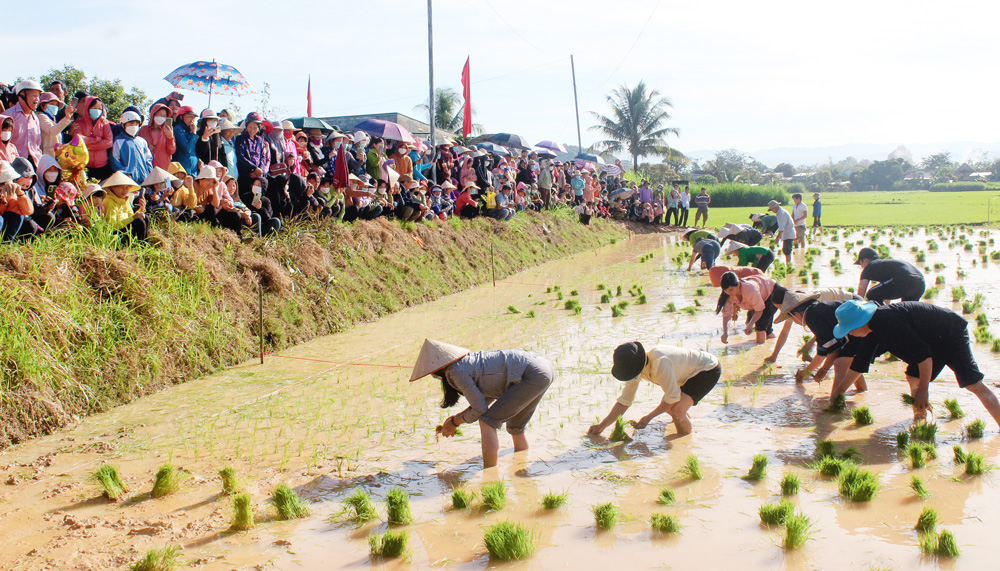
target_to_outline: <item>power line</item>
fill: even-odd
[[[624,63],[624,62],[632,52],[645,31],[662,0],[657,0],[657,2],[643,26],[636,37],[628,51],[616,67],[607,78],[594,88],[587,91],[588,93],[595,91],[601,87],[614,76]]]
[[[490,2],[489,0],[483,0],[489,7],[504,24],[516,35],[523,41],[530,46],[536,50],[540,52],[544,52],[544,50],[533,43],[526,38],[522,35],[506,21],[499,11],[496,10]]]

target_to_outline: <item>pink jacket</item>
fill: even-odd
[[[109,122],[106,118],[106,112],[96,121],[91,120],[89,113],[91,106],[100,99],[92,96],[88,96],[82,100],[81,104],[77,108],[77,118],[70,127],[70,137],[81,134],[88,149],[89,157],[88,168],[100,168],[108,165],[108,150],[113,146],[113,137]]]
[[[162,104],[157,104],[152,106],[149,113],[149,122],[140,129],[137,135],[146,140],[153,155],[153,166],[167,170],[172,161],[172,157],[176,150],[176,142],[171,132],[169,137],[166,133],[171,130],[164,126],[156,126],[153,120],[154,115],[161,109],[168,108]]]
[[[764,311],[776,283],[773,279],[762,275],[752,275],[740,279],[740,289],[742,298],[738,303],[734,298],[730,297],[723,310],[723,316],[727,318],[731,317],[734,309],[734,305],[746,310],[752,310],[756,312]]]

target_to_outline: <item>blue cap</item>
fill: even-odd
[[[878,307],[876,303],[869,301],[865,302],[854,300],[849,300],[838,307],[835,313],[838,323],[834,328],[833,333],[836,338],[843,338],[847,336],[849,332],[861,327],[868,323]]]

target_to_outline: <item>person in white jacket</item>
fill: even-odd
[[[790,214],[776,201],[773,200],[768,203],[768,209],[776,215],[778,227],[777,235],[782,244],[782,251],[785,256],[786,264],[791,264],[791,255],[796,235],[795,226],[794,222]]]

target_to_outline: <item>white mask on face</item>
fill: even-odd
[[[2,142],[7,142],[11,139],[12,135],[12,131],[3,131],[0,135],[0,140],[4,141]]]
[[[342,142],[339,140],[338,140],[334,142],[334,149],[338,149],[342,146]]]
[[[124,130],[127,134],[133,137],[138,133],[139,127],[136,125],[127,125]]]
[[[156,117],[154,117],[154,123],[158,126],[162,126],[166,121],[166,117],[160,116]]]
[[[57,179],[60,173],[56,172],[46,172],[44,175],[44,179],[49,183],[54,183]]]
[[[214,120],[208,120],[207,123],[208,128],[213,129],[218,125],[218,121]]]

